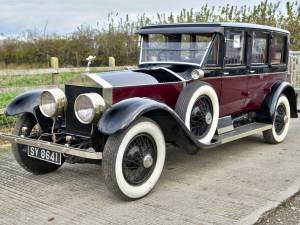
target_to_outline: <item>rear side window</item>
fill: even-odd
[[[252,50],[251,63],[254,64],[267,64],[267,60],[268,44],[268,35],[263,33],[255,32],[254,31],[252,41],[253,39],[252,46]]]
[[[227,31],[226,34],[226,50],[225,61],[225,65],[242,65],[246,62],[244,62],[245,56],[245,32],[241,31]]]
[[[278,35],[274,35],[271,42],[271,61],[272,65],[276,65],[283,64],[284,62],[285,43],[285,37]]]

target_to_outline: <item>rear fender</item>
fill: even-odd
[[[271,123],[273,123],[272,122],[274,118],[276,107],[279,98],[283,93],[288,99],[290,104],[291,112],[291,118],[298,118],[297,105],[297,95],[294,89],[291,85],[290,83],[283,81],[278,81],[272,86],[271,90],[265,98],[260,111],[258,114],[258,120],[262,122]]]
[[[187,150],[187,152],[192,154],[197,152],[200,149],[206,149],[214,147],[220,143],[217,142],[211,145],[206,145],[199,142],[195,137],[186,127],[184,123],[176,113],[171,108],[164,104],[154,100],[146,98],[132,98],[120,102],[114,105],[104,113],[102,117],[98,123],[98,127],[99,131],[107,135],[112,135],[125,129],[132,124],[132,122],[142,116],[147,117],[155,121],[161,128],[165,136],[166,142],[173,142]]]

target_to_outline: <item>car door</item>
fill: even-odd
[[[225,51],[224,64],[222,76],[221,98],[220,101],[220,117],[233,114],[241,112],[244,110],[245,103],[248,93],[247,87],[248,85],[248,70],[246,64],[246,38],[245,31],[241,30],[227,30],[225,33],[225,46],[224,44]]]
[[[264,32],[257,32],[255,31],[250,33],[251,39],[249,49],[250,58],[249,67],[248,86],[248,90],[249,94],[247,99],[245,105],[248,111],[253,111],[259,109],[265,97],[268,92],[268,87],[266,86],[269,82],[267,81],[272,77],[268,75],[269,69],[268,48],[269,50],[269,34]],[[270,81],[270,89],[272,83]]]

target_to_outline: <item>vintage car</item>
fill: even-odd
[[[58,88],[43,90],[32,90],[17,97],[6,107],[6,115],[11,116],[20,115],[12,135],[1,134],[1,138],[12,142],[12,151],[18,163],[26,170],[35,174],[42,174],[54,171],[65,162],[74,163],[101,163],[105,182],[111,192],[124,199],[138,199],[148,194],[155,186],[163,170],[166,154],[166,143],[170,143],[193,154],[202,149],[209,149],[231,141],[262,132],[267,143],[278,144],[286,139],[291,119],[297,117],[297,95],[289,82],[291,77],[288,72],[289,40],[289,31],[261,25],[234,23],[200,23],[190,24],[156,25],[143,27],[138,32],[141,38],[138,69],[103,73],[85,73],[71,80],[62,90]]]

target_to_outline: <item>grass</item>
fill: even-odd
[[[42,74],[44,75],[16,76],[1,76],[0,79],[0,131],[5,132],[11,129],[12,125],[16,122],[16,117],[6,117],[5,115],[1,114],[2,110],[6,107],[9,102],[21,92],[23,92],[22,89],[33,89],[38,86],[45,86],[52,85],[52,74]],[[80,74],[75,72],[70,72],[66,73],[60,73],[60,77],[59,82],[60,84],[64,84],[68,82],[72,78]],[[9,92],[1,92],[1,88],[4,89],[8,88],[14,91]],[[96,71],[92,69],[92,72],[96,72]]]
[[[0,128],[1,132],[10,132],[12,126],[16,121],[16,117],[7,117],[3,114],[0,114]],[[17,96],[17,93],[13,92],[8,92],[10,93],[0,93],[0,109],[4,109],[7,105],[13,98]]]
[[[19,94],[17,90],[18,87],[26,87],[33,88],[36,86],[44,86],[51,85],[52,83],[52,76],[51,74],[48,74],[44,75],[21,76],[6,76],[0,77],[0,88],[3,88],[16,87],[16,91],[8,92],[4,92],[0,93],[0,113],[2,113],[4,108],[6,108],[7,104],[14,98]],[[0,131],[5,133],[10,132],[11,129],[16,121],[16,117],[8,117],[3,114],[0,114]],[[59,82],[60,84],[64,84],[70,79],[78,75],[80,73],[60,73],[60,78]]]
[[[50,74],[42,74],[44,75],[20,76],[1,76],[0,79],[0,87],[29,87],[36,86],[51,85],[52,83],[52,75]],[[62,84],[66,83],[68,80],[80,74],[78,73],[60,73],[60,76],[59,83]]]
[[[15,87],[17,91],[17,87],[30,87],[34,88],[36,86],[52,85],[52,79],[51,74],[47,74],[45,75],[22,76],[6,76],[0,77],[0,88]],[[0,93],[0,131],[5,132],[9,131],[16,120],[16,117],[6,117],[5,115],[1,114],[3,109],[6,108],[7,104],[20,93],[16,91],[13,92],[8,92]],[[78,75],[78,73],[60,73],[60,81],[59,79],[60,84],[64,84],[65,83],[70,79]]]
[[[0,109],[1,109],[5,108],[8,103],[9,102],[15,97],[17,96],[17,93],[13,92],[9,92],[7,93],[0,93]]]

